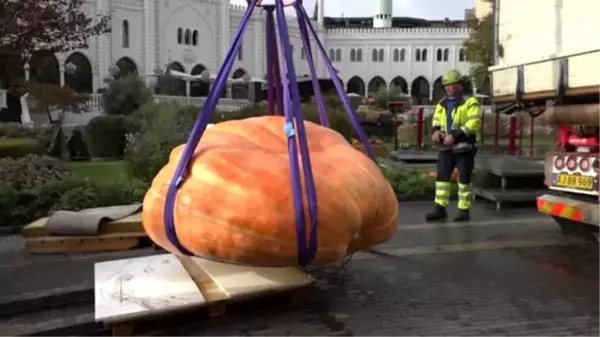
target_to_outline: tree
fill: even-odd
[[[62,87],[52,84],[30,82],[25,84],[22,91],[28,93],[36,99],[38,108],[46,113],[50,124],[61,124],[67,112],[79,113],[82,105],[89,99],[87,96],[79,94],[70,88],[66,87]],[[54,118],[52,114],[53,110],[57,110],[58,112],[57,118]]]
[[[57,53],[88,48],[89,38],[96,35],[103,34],[110,31],[110,18],[105,15],[89,18],[82,7],[84,0],[0,0],[0,77],[6,80],[9,87],[15,86],[14,80],[23,76],[22,70],[24,65],[31,60],[32,56],[38,53]]]
[[[472,65],[470,71],[470,77],[474,79],[475,84],[478,88],[482,88],[488,75],[488,67],[494,64],[494,18],[493,13],[491,13],[480,19],[471,14],[467,20],[467,25],[469,29],[469,38],[464,44],[467,50],[467,59]],[[498,46],[498,53],[500,57],[503,53],[502,46]],[[489,4],[492,0],[483,0]]]

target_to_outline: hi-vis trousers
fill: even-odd
[[[437,174],[435,198],[435,203],[443,207],[447,206],[450,200],[451,178],[454,167],[458,170],[459,174],[458,189],[458,209],[463,210],[469,210],[472,205],[472,194],[471,179],[474,167],[475,150],[462,153],[455,153],[451,150],[439,151],[437,162]]]

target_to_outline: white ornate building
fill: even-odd
[[[112,33],[93,38],[89,49],[63,55],[35,60],[26,69],[26,76],[69,85],[81,91],[95,92],[104,86],[104,79],[117,71],[127,72],[133,69],[146,78],[151,78],[167,68],[193,74],[199,74],[206,69],[213,73],[219,69],[246,8],[229,4],[227,0],[89,0],[85,6],[90,15],[111,14]],[[365,94],[380,86],[394,83],[424,103],[434,98],[434,85],[445,71],[454,68],[466,73],[469,67],[462,49],[462,44],[469,34],[463,23],[433,22],[406,18],[420,24],[400,24],[406,27],[394,27],[391,10],[391,0],[376,0],[373,16],[357,23],[357,19],[327,18],[323,16],[323,0],[318,0],[318,19],[314,23],[347,91]],[[247,74],[261,79],[266,73],[265,40],[265,16],[263,10],[257,10],[246,32],[242,48],[236,60],[233,77],[239,77]],[[288,17],[296,67],[299,75],[309,73],[302,47],[295,17]],[[205,91],[201,84],[185,82],[185,94],[193,96],[203,95]],[[317,58],[317,70],[320,77],[328,77],[321,58]],[[76,68],[72,74],[64,69]]]

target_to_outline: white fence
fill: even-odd
[[[91,94],[86,102],[82,105],[82,113],[67,113],[64,117],[63,125],[67,126],[84,125],[93,118],[103,113],[104,102],[102,94]],[[46,114],[34,113],[31,112],[34,102],[27,98],[30,96],[26,94],[21,97],[21,108],[22,106],[21,120],[24,125],[43,125],[49,123]],[[206,101],[206,97],[187,97],[177,96],[155,95],[154,100],[161,103],[172,103],[187,106],[194,106],[201,108]],[[221,98],[218,103],[217,110],[223,112],[229,112],[239,110],[252,104],[249,100],[241,99]],[[56,111],[51,114],[55,118],[59,115]]]
[[[155,94],[154,99],[157,103],[172,103],[187,106],[191,106],[202,107],[206,101],[206,97],[192,97],[178,96],[156,95]],[[220,98],[216,110],[223,111],[236,111],[252,104],[250,100],[242,99]],[[84,105],[83,111],[88,112],[103,111],[103,98],[101,94],[93,94],[89,96],[89,100]]]

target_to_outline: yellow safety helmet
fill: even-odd
[[[454,69],[452,70],[451,70],[442,77],[442,84],[445,86],[450,84],[459,82],[462,80],[462,76],[459,71],[458,71]]]

